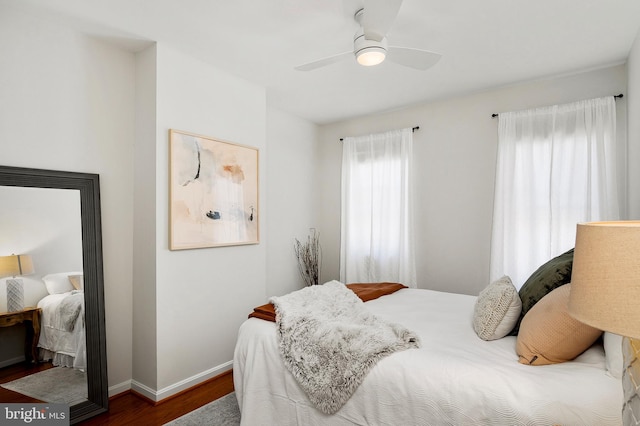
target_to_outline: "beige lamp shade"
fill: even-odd
[[[578,224],[576,238],[571,282],[572,286],[569,302],[569,313],[581,322],[602,330],[629,337],[640,339],[640,221],[617,221],[615,222],[594,222]]]
[[[34,269],[32,259],[30,255],[11,255],[9,256],[0,256],[0,278],[10,276],[27,275],[33,273]]]

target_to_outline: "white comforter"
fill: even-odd
[[[323,414],[312,405],[293,377],[285,368],[279,354],[274,323],[251,318],[241,325],[234,356],[234,383],[244,425],[391,425],[573,425],[621,425],[622,383],[606,373],[603,348],[596,345],[572,362],[547,366],[528,366],[519,364],[515,349],[515,336],[489,342],[477,338],[471,325],[475,297],[417,289],[405,289],[364,304],[376,315],[404,325],[418,334],[422,342],[422,348],[399,352],[382,359],[370,372],[348,402],[334,415]]]

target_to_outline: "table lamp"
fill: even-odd
[[[594,222],[578,224],[571,281],[572,285],[568,308],[570,314],[580,321],[596,328],[623,336],[623,370],[622,383],[624,396],[622,415],[624,425],[636,425],[640,423],[640,397],[638,393],[640,386],[640,221],[616,221],[614,222]]]
[[[24,310],[24,289],[22,280],[15,276],[27,275],[34,272],[33,263],[30,255],[13,255],[0,257],[0,277],[12,276],[14,278],[6,279],[7,301],[7,312],[14,312]]]

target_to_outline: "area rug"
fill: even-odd
[[[240,411],[237,402],[235,391],[212,402],[166,424],[165,426],[232,426],[236,426],[240,425]]]
[[[62,403],[72,405],[76,403],[87,399],[87,383],[86,374],[80,370],[63,367],[55,367],[9,382],[0,385],[3,388],[37,399],[44,402],[57,403]]]

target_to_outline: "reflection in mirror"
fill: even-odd
[[[105,343],[99,193],[98,175],[16,168],[0,166],[0,233],[3,237],[0,242],[0,402],[62,402],[70,405],[71,424],[107,410],[108,402]],[[29,268],[17,268],[20,259]],[[53,390],[46,382],[60,386]],[[31,260],[29,266],[23,260]]]
[[[42,371],[46,368],[61,367],[53,371],[45,372],[3,384],[4,388],[51,402],[75,403],[87,399],[84,312],[82,277],[82,241],[79,191],[67,189],[10,187],[0,185],[0,199],[7,208],[0,211],[0,259],[19,259],[27,255],[31,260],[31,270],[0,270],[7,278],[0,279],[0,310],[6,319],[25,315],[23,311],[37,310],[27,315],[39,315],[40,333],[33,333],[33,325],[27,321],[13,324],[22,336],[14,342],[2,338],[5,333],[14,331],[9,327],[0,328],[0,366],[7,366],[34,359],[43,364],[25,370],[25,376],[32,370]],[[22,276],[15,292],[8,286],[16,273]],[[46,384],[51,377],[55,377],[55,387]],[[23,351],[23,347],[36,347],[36,354],[31,350]],[[13,306],[9,301],[15,299],[21,301]],[[10,298],[16,291],[20,293],[17,298]],[[26,338],[27,330],[34,335]],[[21,256],[10,256],[19,252]]]

